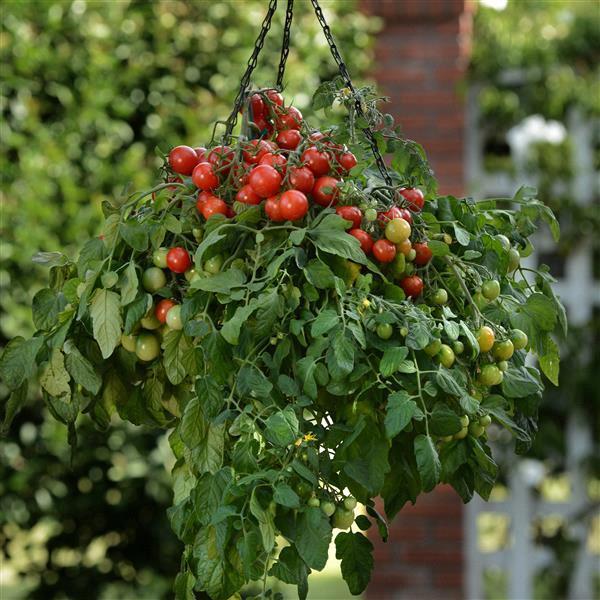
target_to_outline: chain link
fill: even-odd
[[[240,87],[234,103],[233,110],[226,122],[226,129],[223,138],[225,144],[230,143],[233,130],[237,122],[239,112],[242,107],[251,76],[257,64],[258,57],[264,45],[266,36],[271,26],[273,16],[277,7],[278,0],[270,0],[268,11],[262,24],[261,30],[256,40],[253,52],[247,64],[247,67],[240,83]]]
[[[355,109],[357,114],[366,119],[360,100],[356,95],[356,90],[352,82],[347,68],[340,54],[329,26],[326,21],[318,0],[311,0],[316,15],[330,48],[331,53],[338,67],[340,73],[345,82],[346,86],[350,89],[355,99]],[[370,144],[378,168],[387,185],[392,186],[393,182],[380,152],[372,130],[368,126],[362,130]]]
[[[294,0],[288,0],[287,5],[283,36],[281,54],[276,85],[277,89],[281,91],[283,86],[283,81],[287,59],[289,54],[290,46],[290,34],[293,17],[293,12]]]

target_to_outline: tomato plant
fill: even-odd
[[[351,111],[346,122],[318,133],[274,89],[250,93],[243,131],[256,132],[256,141],[242,136],[210,144],[193,158],[188,150],[168,153],[155,187],[106,206],[102,236],[89,239],[75,260],[57,253],[39,255],[52,270],[48,286],[35,294],[32,309],[37,335],[10,341],[0,359],[0,374],[12,394],[8,405],[13,413],[25,400],[29,383],[38,374],[43,396],[51,414],[67,426],[71,443],[76,443],[77,419],[89,418],[105,429],[115,414],[134,424],[167,429],[174,457],[172,527],[185,546],[175,590],[178,598],[191,598],[196,590],[216,599],[230,598],[248,582],[272,576],[297,584],[299,596],[306,598],[308,572],[324,568],[334,529],[338,556],[352,593],[360,593],[369,582],[373,545],[358,531],[374,523],[385,538],[388,518],[442,481],[453,486],[466,503],[476,493],[487,499],[498,471],[486,436],[488,426],[504,427],[515,436],[519,453],[531,444],[543,384],[540,371],[527,360],[529,350],[550,382],[557,383],[559,358],[554,336],[567,325],[546,268],[526,275],[515,258],[525,253],[540,218],[558,235],[557,221],[529,187],[519,190],[510,204],[439,196],[421,147],[402,139],[395,127],[375,127],[374,140],[402,170],[379,173],[368,138],[356,125],[356,97],[332,83],[317,89],[313,104],[318,110],[339,102]],[[373,115],[378,115],[375,91],[365,88],[355,92]],[[378,512],[374,498],[382,496],[386,517]],[[366,506],[366,514],[356,519],[356,501]]]

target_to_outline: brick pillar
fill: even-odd
[[[467,64],[471,27],[471,5],[468,0],[361,0],[364,11],[383,17],[383,29],[377,38],[375,76],[381,90],[392,99],[388,109],[402,126],[403,134],[423,145],[437,177],[441,194],[463,195],[465,188],[464,159],[465,102],[459,90]],[[463,505],[457,494],[448,486],[439,486],[435,491],[419,498],[416,506],[407,505],[394,520],[387,545],[377,541],[374,537],[376,559],[372,581],[366,595],[369,600],[457,600],[463,597]]]

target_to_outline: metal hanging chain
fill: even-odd
[[[283,34],[282,46],[276,86],[279,91],[281,91],[283,86],[283,81],[287,59],[289,54],[290,46],[290,33],[293,17],[293,10],[294,0],[288,0],[287,4],[286,15]]]
[[[266,36],[271,26],[272,18],[277,7],[278,0],[270,0],[268,11],[262,24],[261,30],[256,40],[253,52],[248,62],[246,70],[241,80],[240,87],[234,103],[233,110],[226,122],[226,129],[223,138],[225,143],[230,143],[232,132],[237,122],[239,112],[242,107],[245,98],[245,94],[249,84],[252,73],[257,65],[258,57],[264,45]]]
[[[335,43],[331,30],[326,21],[318,0],[311,0],[316,16],[321,26],[333,57],[338,67],[340,73],[345,82],[346,86],[350,89],[355,98],[355,110],[359,116],[365,117],[360,101],[356,96],[356,91],[351,79],[347,68],[343,60]],[[378,168],[387,185],[392,186],[393,182],[378,147],[371,128],[368,126],[362,130],[370,144]]]

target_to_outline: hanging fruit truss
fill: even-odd
[[[373,569],[372,544],[364,533],[374,524],[385,541],[388,525],[373,500],[380,495],[388,518],[442,481],[451,484],[466,503],[475,494],[488,498],[498,471],[487,442],[488,426],[504,427],[515,436],[517,454],[526,451],[536,430],[536,416],[543,386],[533,355],[550,382],[558,383],[558,350],[552,334],[566,327],[564,310],[552,291],[552,278],[545,267],[536,271],[520,266],[540,217],[558,237],[558,226],[550,210],[534,198],[535,191],[524,187],[511,199],[477,201],[436,195],[436,184],[420,146],[401,138],[390,116],[379,113],[377,97],[370,88],[354,88],[317,1],[311,0],[341,75],[315,92],[314,109],[343,104],[348,118],[333,127],[313,130],[298,110],[281,96],[294,2],[289,1],[277,88],[250,91],[250,80],[278,2],[272,0],[221,141],[206,148],[175,147],[166,158],[161,182],[148,191],[104,204],[104,234],[85,243],[76,262],[59,253],[41,253],[36,259],[50,266],[50,282],[33,299],[34,338],[13,338],[0,358],[0,373],[12,393],[4,408],[5,428],[25,400],[29,381],[38,373],[45,402],[53,416],[68,426],[70,442],[76,446],[76,421],[81,412],[106,429],[115,414],[135,424],[166,429],[176,461],[173,471],[174,500],[168,518],[185,547],[175,586],[177,598],[230,598],[249,582],[262,581],[260,597],[268,595],[267,577],[297,585],[299,597],[306,598],[308,573],[325,567],[332,538],[351,593],[361,593]],[[239,136],[233,136],[240,109],[243,122]]]

